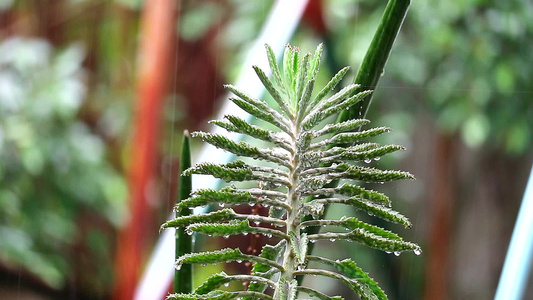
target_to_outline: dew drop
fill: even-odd
[[[332,241],[330,242],[335,242],[336,239],[332,238],[328,240]]]
[[[419,249],[415,249],[414,252],[415,255],[421,255],[422,251]]]
[[[393,252],[388,251],[384,251],[388,254],[391,254]]]
[[[229,235],[224,235],[223,237],[224,239],[228,239],[229,237]]]
[[[373,160],[369,159],[365,159],[364,161],[365,163],[369,163]]]
[[[176,265],[176,270],[178,270],[179,271],[182,267],[182,265],[180,264],[178,265]]]
[[[219,207],[224,208],[225,206],[225,204],[223,203],[219,203]]]
[[[262,222],[259,221],[255,221],[253,223],[256,225],[258,225]]]
[[[201,264],[201,266],[205,267],[206,266],[208,265],[206,264]]]
[[[316,240],[310,240],[311,243],[316,243]]]
[[[378,161],[382,158],[380,157],[375,157],[374,160],[376,161]]]
[[[226,287],[229,287],[230,283],[228,282],[224,283],[225,288]]]
[[[394,252],[395,257],[396,256],[398,256],[402,253],[398,252]]]
[[[237,263],[242,263],[242,260],[236,260]]]

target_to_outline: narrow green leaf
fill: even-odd
[[[241,99],[230,98],[230,100],[247,112],[252,115],[258,118],[268,122],[274,125],[290,135],[292,133],[289,127],[289,121],[281,114],[277,111],[270,107],[264,102],[253,98],[248,95],[232,85],[224,85],[224,87],[232,92]]]
[[[192,224],[187,227],[187,230],[189,233],[196,232],[206,235],[213,236],[222,236],[227,237],[231,235],[236,235],[252,233],[253,234],[263,234],[269,236],[275,235],[280,237],[285,238],[285,234],[278,230],[266,228],[258,227],[254,227],[250,226],[248,220],[232,220],[227,223],[198,223]]]
[[[253,68],[266,89],[270,94],[279,106],[280,108],[291,120],[294,119],[294,114],[290,108],[288,103],[286,102],[265,73],[258,67],[257,66],[253,66]]]
[[[373,233],[362,228],[359,228],[354,230],[349,233],[350,240],[355,241],[373,248],[384,251],[397,253],[405,251],[414,251],[417,253],[421,253],[420,247],[416,244],[396,239],[390,239]]]
[[[316,79],[316,77],[319,71],[320,64],[321,58],[323,51],[323,43],[320,43],[317,47],[315,51],[314,55],[313,55],[309,65],[307,77],[310,79]]]
[[[204,141],[218,148],[223,149],[236,155],[269,161],[290,168],[289,159],[289,155],[276,151],[277,152],[267,149],[260,149],[247,143],[242,141],[238,142],[235,142],[219,134],[214,134],[202,132],[194,132],[191,136],[200,138]]]
[[[284,139],[280,137],[276,133],[251,124],[250,123],[242,119],[234,116],[228,115],[224,117],[230,122],[228,122],[217,120],[210,121],[211,124],[214,124],[227,130],[230,131],[248,135],[254,138],[275,144],[285,149],[285,150],[292,151],[289,142]]]
[[[249,168],[241,161],[237,161],[230,163],[226,164],[222,164],[204,163],[198,164],[193,167],[186,170],[184,174],[188,176],[194,174],[211,175],[215,177],[223,180],[227,182],[234,181],[238,181],[253,180],[254,176],[253,171]]]
[[[302,96],[299,98],[298,107],[297,112],[298,110],[298,121],[301,120],[304,115],[310,100],[311,100],[312,93],[314,89],[315,79],[310,79],[305,86]]]
[[[254,299],[275,300],[270,296],[262,293],[246,291],[229,292],[225,291],[216,290],[203,295],[197,294],[172,294],[166,297],[167,300],[224,300],[241,299],[244,297],[253,297]]]
[[[409,179],[413,180],[414,176],[407,172],[391,170],[381,170],[373,168],[363,167],[350,165],[346,163],[342,163],[336,166],[336,171],[342,173],[336,174],[332,174],[332,177],[340,178],[357,180],[367,182],[382,182],[399,180],[404,179]]]
[[[363,200],[362,200],[355,197],[347,199],[347,203],[351,205],[357,209],[361,210],[367,213],[372,216],[375,216],[390,222],[394,223],[401,224],[408,228],[411,227],[411,224],[407,217],[394,210],[387,207],[382,206],[369,201]]]
[[[275,55],[271,47],[267,44],[265,44],[266,52],[267,50],[267,55],[269,62],[270,67],[274,78],[277,84],[284,93],[288,94],[288,93],[284,84],[284,82],[279,69]]]
[[[374,299],[384,300],[388,299],[386,295],[376,282],[365,272],[360,268],[356,264],[353,260],[347,259],[340,261],[338,260],[334,261],[329,259],[313,256],[312,258],[310,255],[310,259],[332,266],[348,278],[355,279],[359,285],[364,286],[374,295]],[[372,295],[368,295],[366,299],[372,299]]]
[[[312,296],[317,298],[320,300],[344,300],[344,298],[343,297],[337,296],[331,297],[325,294],[311,288],[307,287],[300,286],[296,288],[298,291],[302,291],[306,293],[310,296]]]
[[[322,111],[318,111],[310,113],[302,122],[302,127],[306,130],[308,130],[315,126],[320,122],[326,118],[352,106],[356,103],[372,92],[373,91],[363,91],[351,97],[346,100],[331,107]]]
[[[391,129],[387,127],[378,127],[363,131],[346,133],[340,133],[335,135],[330,139],[326,143],[330,145],[345,144],[350,144],[372,137],[378,136],[384,133],[387,133],[391,131]],[[310,146],[313,147],[313,145]]]
[[[292,65],[294,53],[295,52],[292,46],[288,44],[287,44],[285,48],[283,59],[283,70],[285,82],[285,86],[288,92],[290,97],[294,97],[294,88],[292,83],[293,83],[294,78],[292,70]]]
[[[386,195],[372,190],[368,190],[353,184],[344,183],[340,186],[335,189],[337,193],[346,196],[351,197],[355,196],[369,201],[381,203],[388,205],[390,205],[390,199]]]
[[[312,131],[313,138],[319,137],[328,134],[336,134],[344,132],[348,132],[356,130],[362,126],[371,122],[365,119],[355,119],[339,123],[328,124],[320,130]]]
[[[193,196],[178,203],[177,208],[191,207],[204,206],[216,203],[228,205],[249,204],[264,204],[272,206],[278,206],[285,207],[286,203],[268,198],[259,199],[247,191],[239,191],[230,187],[226,187],[219,190],[203,189],[193,192]]]
[[[223,272],[217,273],[212,275],[208,278],[199,286],[194,290],[194,293],[200,295],[204,295],[217,289],[218,288],[222,285],[229,282],[228,276],[225,272],[221,271]]]
[[[343,78],[346,74],[350,68],[351,67],[345,67],[339,71],[326,85],[322,90],[318,92],[318,93],[313,100],[310,106],[311,108],[315,106],[315,104],[321,102],[324,97],[332,91],[334,90],[337,85]]]
[[[191,160],[189,136],[188,132],[186,130],[183,135],[180,163],[180,174],[178,186],[178,204],[190,196],[192,188],[192,178],[183,174],[186,169],[190,168],[191,164]],[[192,267],[188,265],[180,269],[175,271],[173,287],[175,293],[190,293],[192,290]],[[192,252],[192,236],[187,235],[184,230],[184,228],[180,228],[176,229],[175,254],[176,259],[184,254]],[[176,211],[176,218],[186,218],[191,214],[191,210],[185,207]]]
[[[405,148],[401,146],[395,145],[387,145],[365,151],[352,151],[348,148],[343,152],[338,155],[338,159],[335,161],[365,161],[365,163],[369,163],[372,159],[377,160],[383,156],[397,151],[405,150]]]
[[[307,81],[307,75],[309,64],[309,60],[312,54],[308,53],[307,53],[299,65],[297,72],[296,79],[296,89],[295,87],[296,92],[295,103],[295,107],[298,107],[298,105],[301,101],[305,86],[307,86],[305,84]]]
[[[180,217],[176,217],[175,219],[165,222],[161,227],[163,229],[174,227],[179,227],[184,228],[194,223],[221,222],[227,221],[235,219],[236,215],[232,209],[225,209],[205,214],[193,215],[184,216]]]

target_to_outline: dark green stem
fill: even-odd
[[[191,167],[191,157],[190,150],[189,135],[187,131],[185,131],[183,137],[180,162],[180,170],[178,194],[178,202],[183,200],[189,198],[192,188],[192,181],[191,176],[182,176],[183,171]],[[184,264],[181,269],[175,271],[174,286],[174,293],[192,293],[192,264]],[[176,229],[176,252],[175,250],[176,259],[184,254],[192,252],[192,236],[185,233],[185,228],[179,227],[181,228]],[[192,211],[188,208],[183,208],[176,212],[176,217],[190,215]]]
[[[354,82],[362,86],[354,92],[354,94],[366,90],[374,90],[381,76],[395,40],[407,13],[410,4],[410,0],[389,0],[378,28],[355,79]],[[338,123],[352,119],[363,118],[366,114],[372,98],[373,93],[366,97],[355,107],[341,113],[337,120]],[[318,233],[321,227],[308,227],[304,230],[308,235]],[[308,247],[308,253],[312,253],[315,244],[310,243]],[[330,183],[329,186],[333,187],[337,185],[337,181]],[[303,280],[303,276],[297,276],[299,283]],[[328,209],[327,205],[323,213],[326,214]]]
[[[353,93],[355,94],[365,90],[373,90],[377,87],[378,82],[384,71],[384,68],[390,54],[392,47],[407,13],[410,4],[410,0],[390,0],[387,5],[381,21],[368,50],[364,58],[361,66],[353,82],[362,86]],[[353,108],[347,111],[343,111],[339,116],[337,120],[339,122],[359,118],[364,118],[371,102],[373,93],[366,97]]]

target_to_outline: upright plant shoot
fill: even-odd
[[[183,264],[207,264],[237,261],[248,261],[254,264],[251,274],[229,275],[223,272],[213,275],[191,293],[169,295],[167,299],[261,299],[294,300],[299,291],[317,299],[343,299],[338,296],[329,296],[313,288],[300,285],[294,277],[302,275],[326,276],[343,282],[361,299],[388,299],[380,287],[349,258],[342,260],[311,255],[308,250],[309,243],[321,240],[344,240],[357,242],[387,252],[421,251],[418,245],[405,241],[396,234],[352,217],[343,217],[339,219],[326,219],[323,214],[325,205],[344,205],[390,222],[410,227],[411,223],[405,216],[391,209],[391,203],[387,195],[358,186],[356,182],[381,182],[414,178],[407,172],[376,169],[368,166],[367,162],[404,148],[396,145],[380,145],[365,140],[391,131],[387,126],[360,130],[370,122],[362,118],[327,125],[328,118],[354,106],[372,91],[360,91],[358,84],[352,84],[329,96],[349,69],[341,69],[318,93],[314,90],[323,46],[318,46],[314,54],[301,55],[296,47],[286,46],[281,71],[271,48],[267,44],[266,49],[274,80],[269,79],[262,70],[254,66],[256,73],[275,102],[275,108],[265,102],[251,97],[233,85],[224,86],[237,96],[229,100],[269,126],[256,126],[236,116],[228,115],[224,119],[210,122],[229,131],[240,133],[269,144],[271,147],[259,147],[246,142],[236,142],[218,134],[195,132],[193,136],[238,156],[254,159],[247,162],[239,160],[226,164],[201,163],[185,171],[184,175],[198,174],[211,175],[229,182],[253,182],[239,187],[231,185],[218,190],[204,189],[194,191],[190,197],[178,203],[176,209],[218,204],[222,208],[205,214],[179,217],[163,224],[163,228],[174,227],[185,228],[186,232],[215,236],[262,234],[272,238],[275,243],[265,246],[258,256],[230,248],[207,252],[185,254],[176,260],[178,270]],[[231,207],[243,204],[270,206],[268,216],[237,214]],[[251,282],[244,290],[227,292],[222,286],[234,281]],[[327,226],[322,232],[307,235],[302,229],[314,226]],[[327,268],[309,267],[319,265]]]

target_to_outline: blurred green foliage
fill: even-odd
[[[449,134],[458,133],[466,145],[474,149],[487,145],[513,155],[523,153],[532,145],[533,111],[532,99],[533,93],[533,57],[531,36],[533,32],[533,5],[531,1],[499,1],[467,0],[451,2],[439,0],[413,2],[386,69],[386,74],[377,91],[383,99],[390,99],[385,105],[377,104],[369,113],[386,118],[388,113],[396,114],[402,111],[413,115],[413,108],[426,109],[432,112],[441,131]],[[337,0],[325,3],[334,44],[335,57],[358,68],[386,2]]]
[[[92,132],[88,126],[79,120],[78,114],[86,93],[82,64],[84,53],[82,46],[74,45],[58,52],[46,41],[38,39],[10,38],[0,43],[0,242],[0,258],[3,263],[18,269],[19,265],[53,287],[60,289],[83,257],[80,252],[89,253],[98,265],[97,275],[110,280],[110,240],[102,231],[92,227],[99,223],[119,225],[124,217],[124,205],[127,192],[124,178],[114,170],[106,158],[106,147],[102,139]],[[84,218],[91,218],[91,222],[83,222]]]

